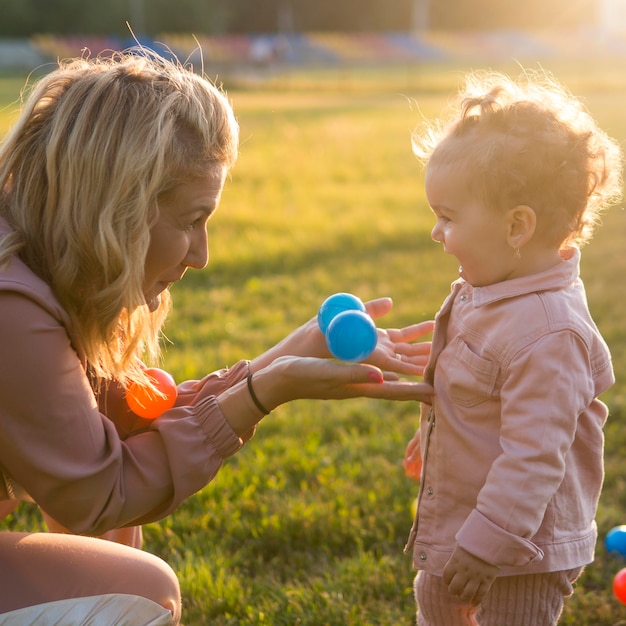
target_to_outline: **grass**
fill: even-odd
[[[365,298],[389,294],[397,304],[385,324],[398,326],[432,317],[456,276],[456,263],[430,240],[431,217],[424,200],[419,169],[410,152],[410,133],[422,116],[436,115],[454,89],[463,68],[421,67],[379,71],[342,70],[274,75],[261,82],[245,77],[225,81],[243,129],[241,157],[228,183],[220,210],[209,226],[211,261],[206,271],[191,273],[173,289],[175,308],[166,330],[170,341],[163,364],[179,380],[193,378],[264,350],[314,314],[323,298],[334,291],[351,291]],[[262,423],[253,441],[225,464],[218,477],[167,519],[145,526],[146,548],[164,557],[177,571],[183,589],[186,625],[413,625],[412,564],[402,551],[409,528],[416,486],[403,475],[401,460],[406,443],[417,426],[416,405],[364,400],[333,402],[300,401],[278,409]],[[611,579],[626,561],[606,554],[601,539],[611,527],[626,522],[625,399],[626,327],[623,323],[625,214],[614,208],[582,258],[591,309],[614,354],[617,383],[604,397],[613,412],[607,427],[606,482],[598,513],[600,533],[596,561],[587,568],[563,616],[561,624],[604,626],[626,624],[626,609],[611,596]],[[603,128],[623,142],[626,138],[623,103],[626,92],[626,70],[600,65],[595,72],[567,66],[551,70],[586,100]],[[0,134],[8,127],[10,110],[1,104],[16,99],[21,81],[0,82]],[[41,528],[35,510],[25,505],[0,528]]]

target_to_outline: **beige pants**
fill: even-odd
[[[564,599],[573,593],[573,585],[581,573],[583,568],[578,568],[568,571],[501,577],[497,578],[480,605],[475,607],[451,595],[441,577],[421,571],[416,577],[414,586],[418,609],[417,622],[419,626],[555,626],[563,609]]]
[[[0,615],[0,626],[104,626],[170,626],[172,622],[172,614],[160,605],[142,597],[123,594],[111,594],[98,596],[62,600],[23,608]]]

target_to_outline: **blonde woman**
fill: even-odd
[[[432,328],[428,323],[379,333],[379,345],[367,364],[342,364],[332,361],[314,318],[262,356],[178,385],[176,405],[153,421],[144,420],[129,410],[124,393],[131,383],[148,384],[144,363],[158,360],[160,331],[170,306],[168,289],[190,269],[202,269],[208,261],[207,223],[219,205],[224,182],[238,155],[238,125],[225,95],[204,78],[183,67],[143,52],[131,52],[108,59],[79,59],[63,63],[34,86],[21,115],[0,149],[0,496],[4,512],[25,497],[34,500],[45,513],[52,529],[68,533],[0,533],[0,624],[31,623],[38,611],[52,624],[59,610],[71,624],[178,624],[181,614],[180,590],[172,569],[158,558],[140,550],[140,525],[166,516],[214,477],[225,458],[237,452],[254,433],[258,422],[276,406],[297,398],[341,399],[362,396],[400,400],[427,400],[431,389],[425,384],[398,380],[397,374],[421,374],[429,344],[410,343]],[[388,313],[392,303],[383,297],[366,305],[374,318]]]

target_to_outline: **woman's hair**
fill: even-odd
[[[150,240],[150,228],[157,218],[159,196],[184,181],[211,174],[214,167],[232,167],[238,153],[238,128],[231,106],[223,93],[205,78],[184,67],[141,49],[104,58],[68,60],[35,84],[20,117],[0,148],[0,214],[15,231],[0,241],[0,267],[7,265],[15,253],[48,284],[71,318],[74,344],[84,353],[91,370],[98,379],[143,380],[138,357],[156,358],[160,352],[160,332],[171,303],[166,292],[158,310],[150,314],[142,290],[144,264]]]
[[[620,199],[622,190],[622,153],[618,144],[599,128],[580,102],[545,72],[528,72],[517,82],[497,72],[469,73],[447,120],[427,124],[413,135],[413,151],[426,167],[443,166],[455,169],[472,194],[496,210],[505,210],[520,205],[530,206],[537,214],[537,234],[547,242],[564,247],[584,244],[589,240],[603,210]]]

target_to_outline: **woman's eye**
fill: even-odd
[[[202,220],[203,219],[199,218],[192,222],[187,225],[186,228],[187,230],[191,231],[198,227],[202,226]]]

